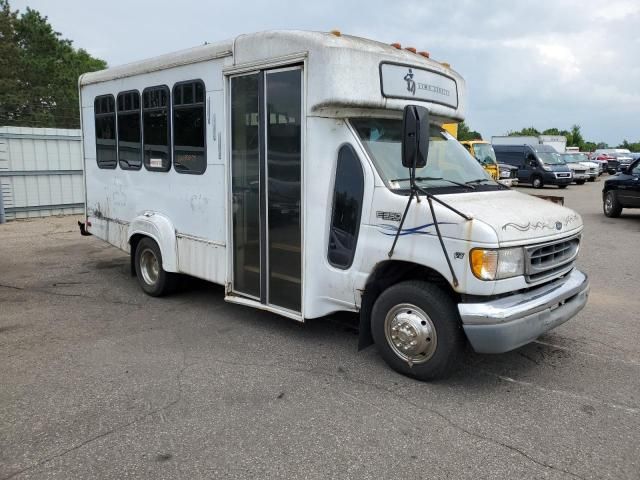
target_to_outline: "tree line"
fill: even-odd
[[[28,7],[24,13],[11,10],[9,0],[0,0],[0,126],[18,126],[64,128],[79,128],[78,79],[81,74],[106,68],[106,62],[92,56],[83,49],[75,49],[70,40],[62,38],[60,33],[55,31],[49,23],[47,17]]]
[[[509,131],[507,136],[538,136],[542,135],[565,136],[567,139],[567,146],[573,146],[578,147],[580,151],[589,152],[604,148],[624,148],[634,152],[640,152],[640,141],[632,143],[625,140],[617,146],[611,147],[606,142],[600,142],[586,141],[582,135],[580,125],[574,125],[568,130],[563,130],[556,128],[550,128],[540,131],[533,127],[529,127],[516,131]],[[467,140],[482,140],[482,136],[479,132],[471,130],[463,121],[458,125],[458,138],[460,141]]]

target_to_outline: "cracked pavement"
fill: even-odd
[[[128,256],[96,239],[79,236],[75,217],[37,219],[0,225],[0,479],[171,478],[354,478],[519,478],[640,479],[640,300],[634,290],[639,284],[637,240],[640,229],[640,211],[612,220],[602,216],[600,202],[601,181],[562,191],[549,188],[542,193],[566,196],[566,204],[581,213],[586,224],[579,264],[590,276],[593,288],[588,306],[577,317],[529,345],[500,356],[469,354],[462,369],[449,380],[426,384],[402,377],[388,369],[373,348],[357,353],[356,317],[345,313],[301,324],[270,314],[223,302],[223,288],[191,279],[173,296],[157,300],[144,295],[129,272]]]

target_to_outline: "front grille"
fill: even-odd
[[[567,272],[573,268],[573,264],[579,250],[580,238],[578,235],[567,239],[531,246],[525,248],[526,260],[526,273],[525,277],[527,282],[531,283],[557,276]]]
[[[584,175],[586,172],[586,170],[575,170],[575,174]]]
[[[571,176],[571,173],[556,173],[557,178],[567,178]]]

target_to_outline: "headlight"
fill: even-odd
[[[550,171],[552,170],[551,167],[547,166],[543,166],[543,169],[546,171]]]
[[[524,252],[522,248],[497,249],[475,249],[471,250],[470,255],[471,268],[475,276],[482,280],[495,280],[508,278],[518,276],[524,274]]]

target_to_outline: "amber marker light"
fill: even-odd
[[[417,53],[416,48],[412,47],[406,47],[406,50],[409,51],[413,53]]]
[[[402,48],[400,43],[391,43],[393,44],[389,44],[393,47],[397,49],[401,49]]]

